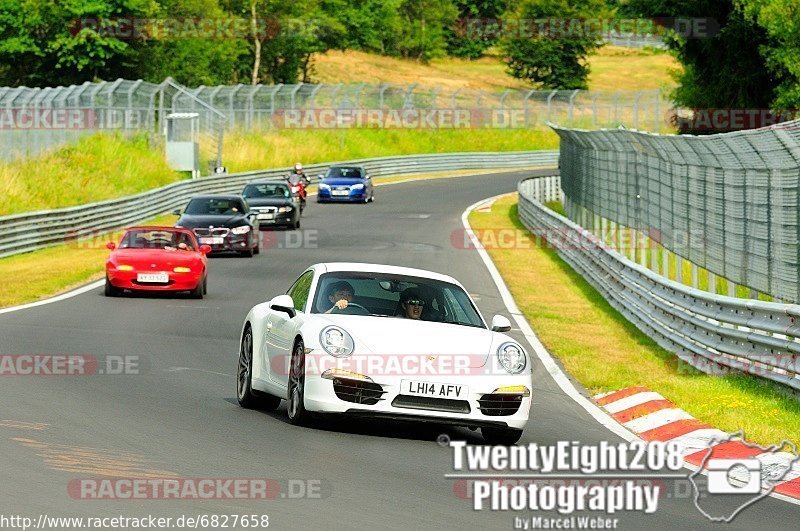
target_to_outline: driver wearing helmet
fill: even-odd
[[[301,162],[296,162],[293,171],[290,175],[292,182],[297,182],[296,179],[301,178],[307,187],[310,183],[310,179],[304,171]]]

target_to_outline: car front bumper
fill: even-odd
[[[403,420],[437,422],[470,427],[494,426],[523,429],[528,421],[531,404],[532,379],[530,374],[517,375],[464,375],[455,377],[431,376],[402,376],[374,377],[371,384],[345,378],[338,378],[339,382],[316,375],[305,377],[304,407],[310,412],[343,414]],[[466,386],[468,390],[462,400],[441,399],[405,394],[401,388],[402,380],[453,384]],[[497,389],[511,386],[523,386],[528,390],[527,397],[522,393],[494,393]]]
[[[340,195],[332,195],[330,190],[319,190],[317,196],[317,202],[359,202],[364,200],[367,196],[367,189],[355,191],[350,191],[348,195],[338,196]]]
[[[111,285],[117,288],[141,291],[191,291],[195,289],[201,280],[199,273],[181,273],[167,272],[169,279],[168,284],[154,283],[141,283],[137,281],[137,277],[138,273],[146,273],[163,272],[161,271],[123,271],[107,269],[106,273]]]

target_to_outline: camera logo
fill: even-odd
[[[770,495],[777,485],[792,478],[787,476],[792,472],[792,477],[800,475],[800,458],[796,445],[784,439],[780,444],[763,447],[746,441],[742,431],[719,438],[713,438],[709,440],[698,469],[690,474],[689,478],[694,490],[693,501],[698,510],[711,521],[729,523],[743,510],[759,500]],[[707,477],[702,475],[703,470],[707,471]]]
[[[757,494],[761,492],[762,483],[761,478],[761,463],[756,459],[709,459],[707,463],[708,477],[708,485],[707,489],[709,494]]]

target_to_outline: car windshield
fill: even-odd
[[[244,205],[240,200],[224,198],[195,198],[190,201],[185,211],[186,214],[201,215],[233,215],[244,212]]]
[[[325,313],[374,316],[396,318],[406,318],[448,323],[482,328],[486,327],[468,294],[460,287],[454,284],[428,278],[393,274],[350,272],[333,272],[324,274],[320,277],[311,311],[313,313]],[[346,309],[335,308],[337,301],[343,299],[349,299]]]
[[[289,198],[291,193],[287,185],[279,183],[271,184],[251,184],[246,186],[242,195],[246,198]]]
[[[326,175],[326,178],[348,178],[359,179],[363,178],[363,176],[360,168],[354,167],[330,167]]]
[[[118,248],[143,249],[187,250],[196,250],[195,244],[191,236],[187,232],[164,230],[136,230],[128,231],[124,236]]]

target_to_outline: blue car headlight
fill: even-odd
[[[331,187],[327,184],[321,182],[320,184],[319,182],[319,189],[322,190],[329,190],[330,188]]]
[[[360,183],[351,186],[351,190],[358,191],[363,190],[364,188],[364,184],[360,184]]]

